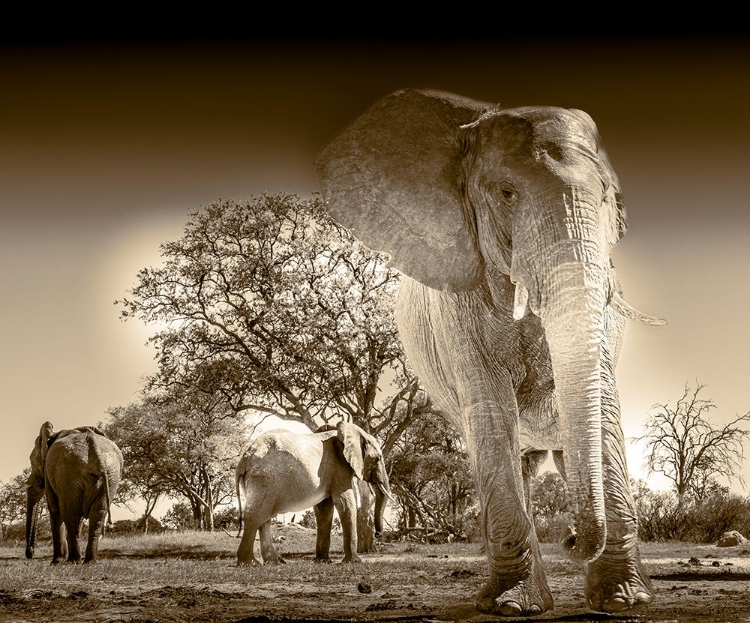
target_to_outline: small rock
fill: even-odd
[[[369,594],[372,592],[372,588],[370,584],[363,583],[359,583],[357,586],[358,591],[363,594]]]
[[[718,561],[713,561],[712,564],[712,566],[717,567],[721,566],[721,563]]]
[[[691,557],[688,562],[693,565],[699,566],[702,565],[701,561],[696,557]]]

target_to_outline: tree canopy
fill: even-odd
[[[130,295],[119,302],[123,319],[135,318],[162,327],[150,340],[157,352],[159,371],[150,381],[150,389],[177,385],[193,387],[211,394],[221,393],[234,410],[253,409],[303,421],[312,429],[331,419],[349,419],[375,434],[386,429],[396,412],[396,405],[413,400],[417,385],[404,356],[393,317],[393,306],[400,274],[386,266],[385,257],[370,251],[327,216],[319,197],[304,200],[292,194],[263,195],[245,201],[221,200],[192,213],[181,239],[161,244],[162,267],[141,269]]]
[[[106,432],[121,448],[127,469],[124,471],[122,497],[139,497],[146,502],[145,523],[160,496],[185,499],[192,510],[196,525],[209,529],[213,528],[213,511],[220,505],[232,500],[234,489],[233,471],[245,444],[247,426],[243,419],[235,417],[222,400],[211,400],[204,394],[192,392],[160,397],[146,396],[142,401],[109,410],[110,419],[104,427]]]

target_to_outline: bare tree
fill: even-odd
[[[707,420],[708,412],[717,408],[712,400],[699,398],[699,393],[705,386],[696,382],[695,390],[686,385],[683,395],[673,407],[669,403],[653,405],[655,412],[650,415],[645,425],[645,434],[632,440],[636,442],[644,441],[649,445],[645,466],[649,473],[661,473],[672,482],[681,505],[688,496],[699,501],[719,476],[738,481],[744,488],[744,480],[739,474],[744,458],[742,443],[750,433],[741,426],[750,420],[750,412],[737,417],[719,428]]]

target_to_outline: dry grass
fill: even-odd
[[[18,621],[126,621],[130,623],[189,621],[222,622],[292,620],[365,621],[396,620],[427,621],[435,618],[485,620],[473,608],[474,596],[486,577],[486,562],[478,544],[429,545],[410,543],[381,544],[377,553],[366,555],[364,565],[313,564],[315,532],[285,525],[274,532],[285,539],[276,547],[289,564],[237,568],[235,555],[239,540],[225,533],[177,533],[130,537],[104,537],[100,544],[100,559],[95,565],[50,565],[51,547],[41,542],[33,560],[25,560],[22,545],[0,547],[0,613],[5,609]],[[695,600],[712,600],[710,607],[743,608],[750,600],[750,550],[681,543],[642,544],[642,552],[667,620],[690,605],[696,613],[704,606]],[[583,581],[580,568],[565,557],[559,545],[542,545],[548,579],[555,598],[557,615],[587,622],[583,605]],[[340,537],[333,538],[332,557],[336,562],[343,557]]]

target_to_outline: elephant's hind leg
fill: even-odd
[[[246,504],[244,514],[244,531],[237,554],[237,566],[249,565],[254,566],[262,564],[256,558],[254,553],[256,536],[260,527],[273,518],[274,497],[269,491],[270,484],[262,479],[254,479],[248,475],[243,485],[245,492]]]
[[[79,517],[72,517],[64,522],[66,527],[68,552],[67,561],[73,563],[80,563],[82,558],[79,541],[82,519]]]
[[[271,526],[271,519],[262,524],[259,529],[260,535],[260,545],[262,560],[266,563],[277,564],[286,562],[277,553],[272,541]]]
[[[254,548],[258,526],[252,522],[250,518],[246,516],[244,530],[240,544],[237,553],[237,566],[256,566],[261,564],[255,557]]]
[[[53,555],[51,564],[57,564],[64,561],[67,555],[66,533],[59,506],[59,501],[55,493],[48,489],[47,493],[48,507],[51,525],[53,546]]]
[[[89,528],[87,544],[84,556],[83,563],[89,563],[96,562],[98,554],[98,547],[100,539],[102,535],[107,516],[107,507],[103,504],[94,504],[89,514]]]

